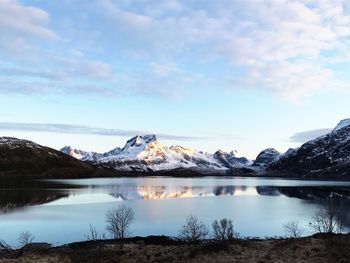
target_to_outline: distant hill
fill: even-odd
[[[0,137],[0,176],[5,176],[9,175],[16,176],[40,176],[53,177],[57,176],[64,177],[84,175],[95,173],[97,169],[90,164],[81,161],[54,149],[37,144],[31,141],[8,137]]]

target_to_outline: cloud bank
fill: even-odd
[[[135,130],[111,129],[101,128],[79,125],[60,124],[44,123],[24,123],[4,122],[0,122],[0,130],[22,131],[39,132],[48,132],[59,133],[78,134],[93,135],[108,136],[115,136],[132,137],[138,135],[153,134],[145,131]],[[201,137],[181,136],[169,134],[157,134],[158,137],[163,139],[170,140],[188,141],[195,140],[204,139]]]
[[[330,128],[326,128],[322,129],[318,129],[301,132],[296,133],[290,137],[290,141],[293,142],[300,143],[304,143],[310,140],[314,139],[318,137],[326,134],[332,131],[332,129]]]

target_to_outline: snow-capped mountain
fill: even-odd
[[[217,160],[226,167],[229,168],[233,168],[246,166],[250,166],[252,163],[251,161],[244,157],[236,157],[234,151],[232,151],[229,153],[224,152],[220,150],[218,150],[218,151],[214,153],[214,158]]]
[[[180,146],[173,146],[169,147],[162,144],[155,135],[136,136],[127,141],[123,148],[115,148],[105,153],[87,152],[67,146],[58,151],[35,143],[30,141],[7,137],[0,137],[0,175],[64,176],[96,176],[109,174],[113,176],[126,174],[126,172],[156,172],[160,175],[174,175],[193,176],[205,174],[216,175],[249,175],[272,176],[349,179],[350,175],[350,119],[342,120],[330,133],[310,141],[295,149],[290,149],[283,154],[271,148],[263,150],[253,163],[245,157],[237,157],[234,151],[228,153],[220,150],[212,154]]]
[[[228,153],[220,150],[212,154],[195,150],[195,149],[178,146],[167,147],[160,142],[155,135],[136,136],[127,141],[123,148],[117,148],[105,153],[88,152],[74,149],[68,146],[61,149],[62,152],[81,160],[87,161],[98,166],[108,168],[112,168],[119,171],[166,171],[164,172],[175,171],[181,168],[185,170],[214,173],[223,172],[229,175],[242,175],[246,174],[263,176],[268,175],[307,177],[327,177],[348,178],[350,175],[350,118],[340,122],[330,133],[310,141],[295,149],[290,149],[283,154],[272,148],[265,149],[259,154],[254,162],[242,157],[237,157],[234,151]]]
[[[279,159],[281,155],[282,154],[275,149],[273,148],[268,148],[259,153],[259,154],[253,164],[253,166],[261,167],[265,167]]]
[[[92,152],[80,151],[82,150],[73,149],[73,148],[69,146],[66,146],[61,149],[60,150],[60,151],[77,159],[85,161],[88,160],[93,160],[93,156],[96,154]]]
[[[305,143],[299,149],[290,149],[276,161],[271,163],[267,168],[267,172],[271,172],[275,171],[280,172],[286,172],[298,175],[307,176],[312,175],[313,177],[318,176],[322,176],[325,174],[331,176],[335,174],[339,177],[350,175],[350,119],[346,119],[341,121],[331,132],[327,134]]]
[[[240,168],[251,165],[251,161],[243,157],[238,159],[233,152],[229,153],[218,151],[214,154],[205,153],[194,149],[180,146],[174,146],[168,147],[163,145],[155,135],[137,135],[126,142],[124,148],[118,148],[106,153],[98,153],[81,151],[67,146],[61,149],[62,152],[81,160],[89,161],[95,164],[105,167],[113,168],[117,170],[132,171],[151,171],[170,170],[180,168],[200,169],[211,170],[226,170],[236,168]]]
[[[62,148],[61,147],[60,151],[77,159],[84,161],[97,161],[102,158],[114,155],[119,154],[121,150],[120,148],[116,148],[108,152],[101,154],[101,153],[82,151],[83,150],[73,149],[73,148],[69,146],[66,146]]]
[[[350,118],[342,120],[341,120],[338,125],[334,128],[332,132],[336,132],[346,127],[350,126]]]

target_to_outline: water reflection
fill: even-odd
[[[63,242],[69,242],[81,240],[91,224],[95,225],[101,231],[105,231],[105,213],[122,202],[133,208],[137,216],[133,231],[134,235],[150,235],[155,234],[176,235],[186,216],[190,214],[195,214],[209,226],[214,219],[221,217],[233,218],[237,231],[244,236],[284,235],[283,224],[293,219],[307,226],[312,215],[326,197],[332,196],[340,207],[346,226],[350,227],[350,184],[346,182],[258,179],[254,178],[190,178],[122,178],[106,179],[93,179],[36,181],[22,182],[18,184],[4,186],[0,184],[0,238],[15,242],[19,231],[30,230],[40,241]],[[66,229],[58,232],[57,229]]]
[[[53,190],[38,190],[18,189],[14,190],[12,189],[10,190],[0,190],[0,213],[7,213],[12,211],[16,209],[34,205],[43,204],[67,197],[70,195],[61,191]]]
[[[347,185],[343,186],[326,186],[322,184],[319,186],[297,186],[255,185],[251,186],[245,185],[201,185],[182,185],[176,184],[162,185],[146,183],[136,183],[130,178],[127,182],[123,181],[111,184],[88,184],[84,183],[80,184],[75,183],[69,184],[68,180],[54,181],[28,182],[27,187],[23,184],[20,188],[0,189],[0,200],[1,212],[5,213],[17,208],[28,206],[44,204],[53,205],[80,204],[87,203],[99,203],[116,201],[139,200],[155,200],[185,198],[212,197],[219,196],[283,196],[297,198],[304,200],[313,201],[321,200],[333,194],[337,196],[342,200],[348,200],[350,197],[350,189]]]
[[[230,185],[228,186],[192,186],[194,187],[186,186],[175,187],[165,186],[140,186],[124,188],[119,189],[113,188],[113,192],[109,194],[114,196],[123,200],[131,200],[135,199],[154,200],[166,199],[179,198],[187,198],[202,197],[236,195],[256,195],[258,194],[255,187],[237,186]]]

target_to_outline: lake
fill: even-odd
[[[339,204],[346,219],[346,231],[350,226],[350,182],[328,181],[294,180],[228,177],[179,178],[165,177],[144,177],[129,178],[108,178],[30,181],[23,184],[19,187],[0,187],[0,238],[10,244],[16,245],[20,231],[30,231],[35,237],[35,241],[45,241],[56,245],[75,241],[84,240],[89,231],[90,224],[96,227],[99,232],[105,232],[105,215],[107,211],[121,204],[125,204],[133,208],[135,212],[135,223],[131,226],[132,235],[146,236],[151,235],[162,235],[177,236],[188,215],[196,215],[200,220],[209,225],[215,219],[228,218],[233,220],[235,231],[244,237],[262,237],[281,236],[285,234],[283,225],[292,220],[298,221],[305,230],[304,235],[309,235],[311,230],[308,226],[315,211],[326,197],[332,195]]]

